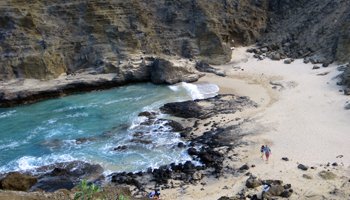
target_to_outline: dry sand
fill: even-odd
[[[313,64],[304,64],[301,59],[285,65],[282,61],[272,61],[268,59],[259,61],[246,52],[246,48],[238,48],[233,51],[233,58],[230,63],[216,67],[226,72],[227,77],[220,77],[209,73],[199,81],[204,82],[210,82],[219,85],[221,93],[230,93],[247,96],[259,104],[259,108],[247,110],[233,115],[225,116],[227,120],[226,124],[234,123],[232,119],[239,117],[250,120],[242,129],[249,134],[242,139],[249,145],[242,145],[234,150],[239,154],[239,159],[228,161],[227,165],[237,167],[245,163],[257,166],[248,170],[261,179],[279,179],[291,184],[294,192],[290,199],[350,199],[350,111],[343,108],[350,99],[338,90],[342,88],[336,85],[338,72],[335,65],[324,68],[312,70]],[[211,178],[205,178],[197,185],[190,185],[178,188],[162,191],[162,199],[217,199],[222,196],[235,196],[244,186],[247,177],[242,174],[225,174],[224,178],[219,179]],[[259,151],[262,144],[270,145],[272,152],[272,156],[268,162],[261,160]],[[324,180],[317,174],[322,170],[329,170],[336,174],[337,178],[333,180]],[[316,168],[303,171],[297,168],[298,162]],[[261,193],[261,188],[257,188],[249,193]],[[335,162],[339,163],[338,167],[326,166]],[[290,161],[282,161],[281,157],[288,157]],[[309,175],[312,179],[303,178],[303,174]]]

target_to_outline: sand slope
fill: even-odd
[[[230,63],[216,67],[226,72],[227,77],[221,77],[211,74],[205,76],[199,81],[216,83],[220,88],[220,93],[231,93],[248,96],[260,105],[257,109],[243,111],[227,118],[243,117],[250,120],[249,124],[242,128],[251,133],[243,139],[249,145],[243,145],[234,150],[240,154],[240,158],[228,164],[234,167],[238,167],[245,163],[257,166],[249,169],[251,173],[263,179],[280,179],[287,183],[291,183],[294,191],[290,199],[350,199],[350,110],[345,110],[344,107],[350,98],[339,91],[341,87],[336,85],[338,72],[335,65],[314,70],[312,64],[304,64],[301,60],[297,60],[290,64],[285,64],[281,61],[272,61],[268,59],[260,61],[252,57],[252,54],[246,53],[246,48],[238,48],[233,51],[233,58]],[[243,189],[247,177],[242,174],[226,174],[223,179],[207,178],[202,180],[202,184],[187,186],[175,189],[165,190],[163,194],[163,199],[217,199],[222,196],[233,196]],[[272,150],[272,156],[269,162],[261,160],[259,149],[262,144],[269,144]],[[336,174],[337,178],[333,180],[324,180],[317,174],[323,170],[330,170]],[[315,167],[306,171],[302,171],[296,167],[300,163]],[[249,193],[261,193],[261,188],[257,188]],[[282,161],[281,157],[288,157],[289,161]],[[340,166],[326,166],[335,162]],[[303,174],[309,175],[311,179],[303,178]]]

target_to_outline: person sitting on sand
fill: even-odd
[[[271,149],[267,146],[269,145],[265,145],[264,150],[265,155],[266,159],[267,162],[271,153]]]
[[[260,150],[261,154],[261,158],[263,159],[264,154],[264,150],[265,146],[263,145],[262,145]]]
[[[150,192],[148,196],[150,199],[154,199],[159,200],[160,198],[160,193],[156,188],[154,191]]]

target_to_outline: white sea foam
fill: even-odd
[[[84,112],[80,113],[70,114],[66,115],[66,118],[74,118],[83,117],[87,117],[90,115],[87,113]]]
[[[123,99],[112,100],[104,103],[104,105],[108,105],[121,102],[125,101],[129,101],[134,99],[132,98],[121,98]]]
[[[3,118],[5,118],[11,116],[16,113],[16,110],[10,110],[12,111],[1,112],[0,115],[0,119]]]
[[[217,85],[209,83],[205,83],[195,84],[182,82],[176,85],[168,86],[172,91],[177,92],[184,90],[188,93],[193,100],[198,99],[202,99],[215,96],[219,91],[219,87]]]
[[[64,112],[74,110],[78,110],[85,109],[89,108],[98,107],[98,105],[94,103],[90,103],[90,104],[82,106],[71,106],[58,109],[57,109],[52,112]]]
[[[6,144],[4,144],[0,145],[0,150],[8,149],[12,149],[16,147],[20,146],[20,143],[16,141],[12,142],[6,142]]]
[[[75,158],[68,154],[58,155],[51,154],[46,156],[40,157],[28,156],[24,156],[16,160],[9,162],[7,165],[0,167],[0,173],[2,172],[15,171],[23,171],[32,170],[38,167],[52,164],[62,162],[67,162],[76,160]]]

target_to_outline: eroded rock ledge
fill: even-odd
[[[118,68],[116,73],[98,74],[95,69],[86,70],[81,73],[66,75],[60,77],[56,79],[46,81],[42,81],[34,79],[17,79],[7,82],[0,82],[0,107],[8,107],[23,104],[33,103],[41,100],[63,96],[73,93],[80,92],[102,89],[106,89],[135,82],[151,82],[157,84],[172,84],[184,81],[185,82],[192,82],[197,81],[201,74],[195,70],[195,62],[186,59],[168,60],[162,58],[146,57],[139,57],[139,58],[131,60]]]

